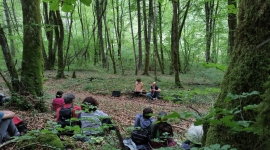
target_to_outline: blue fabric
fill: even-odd
[[[142,114],[137,114],[135,117],[134,127],[140,127],[144,129],[149,127],[150,129],[151,124],[155,121],[154,118],[151,117],[150,119],[144,119]]]
[[[2,112],[0,112],[0,121],[1,121],[4,115],[4,113]]]

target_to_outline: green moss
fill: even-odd
[[[32,138],[28,140],[23,140],[17,143],[16,142],[16,147],[20,149],[25,150],[48,149],[64,149],[64,147],[61,141],[58,136],[52,133],[48,133],[46,134],[41,134],[34,138]]]

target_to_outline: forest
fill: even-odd
[[[0,28],[0,43],[1,47],[0,60],[0,92],[11,98],[0,109],[13,111],[27,123],[28,133],[0,145],[1,149],[124,149],[122,138],[129,137],[132,131],[136,114],[141,113],[146,106],[152,108],[155,119],[159,111],[166,111],[168,121],[172,126],[177,146],[160,149],[181,149],[181,145],[187,138],[186,133],[191,124],[203,126],[203,134],[200,141],[201,147],[191,149],[234,150],[270,149],[269,141],[270,83],[270,38],[270,0],[153,0],[20,0],[0,0],[1,17]],[[77,141],[71,136],[59,135],[63,130],[55,121],[55,112],[51,110],[52,101],[58,90],[75,95],[75,105],[82,105],[83,99],[89,96],[95,97],[99,103],[98,108],[110,116],[113,124],[119,128],[105,136],[92,137],[88,142]],[[144,83],[143,89],[148,92],[152,83],[156,82],[161,89],[160,98],[155,101],[150,101],[145,96],[133,97],[131,93],[138,78]],[[74,131],[75,135],[81,134],[81,127],[75,126],[68,129]],[[121,91],[121,97],[112,97],[112,91]]]

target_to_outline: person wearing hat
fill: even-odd
[[[62,115],[70,114],[70,117],[67,119],[73,118],[77,118],[79,114],[78,111],[82,110],[81,107],[82,106],[75,106],[73,105],[75,98],[76,97],[72,94],[69,93],[64,96],[64,103],[66,103],[62,106],[58,108],[57,107],[56,114],[56,122],[58,122],[65,119],[61,119],[63,118],[68,118],[64,116]]]
[[[186,149],[184,150],[189,150],[193,147],[201,147],[201,141],[203,134],[203,129],[202,125],[196,126],[195,126],[192,124],[189,128],[186,133],[187,140],[183,143],[182,142],[181,148]]]
[[[163,111],[162,111],[158,113],[157,120],[154,124],[152,128],[152,133],[151,138],[152,136],[151,147],[154,148],[169,147],[173,147],[177,145],[173,138],[173,130],[171,124],[170,125],[167,121],[166,115],[167,117],[167,113]]]

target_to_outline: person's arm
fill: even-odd
[[[155,92],[161,92],[161,89],[159,87],[157,91],[156,89]]]
[[[1,111],[5,114],[4,115],[2,119],[4,119],[13,118],[15,115],[15,113],[11,111]]]

